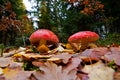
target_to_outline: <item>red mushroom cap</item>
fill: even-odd
[[[59,41],[58,37],[51,31],[46,29],[40,29],[31,34],[30,38],[30,42],[34,45],[38,45],[40,40],[45,40],[51,43],[58,43]]]
[[[88,31],[82,31],[78,32],[74,34],[68,38],[68,42],[73,43],[83,43],[94,42],[99,39],[99,35],[94,32]]]

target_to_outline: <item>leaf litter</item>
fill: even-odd
[[[30,52],[31,53],[27,52],[26,53],[27,49],[23,48],[20,50],[18,50],[14,51],[14,55],[12,50],[12,54],[13,55],[0,57],[0,80],[119,80],[120,78],[119,74],[120,74],[120,52],[120,47],[108,47],[110,48],[104,47],[96,47],[98,48],[86,49],[85,51],[78,53],[71,54],[71,52],[62,52],[57,51],[57,54],[52,54],[44,55],[36,53]],[[33,66],[39,67],[37,68],[39,69],[30,71],[31,70],[25,70],[23,65],[24,63],[25,62],[31,62]],[[112,61],[115,63],[110,66],[107,65]],[[4,53],[8,55],[11,54],[11,51],[7,53]],[[116,69],[113,69],[111,66],[116,66]],[[61,60],[59,61],[57,63],[57,60]],[[14,74],[11,74],[12,73]]]

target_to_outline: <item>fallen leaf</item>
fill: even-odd
[[[63,45],[59,45],[57,48],[58,52],[63,52],[64,50],[65,49],[61,46]]]
[[[51,61],[56,63],[60,63],[62,60],[59,58],[51,58],[47,59],[47,61]]]
[[[26,53],[22,54],[24,53],[18,53],[14,55],[13,58],[17,61],[27,60],[36,59],[47,59],[51,57],[51,55],[42,55],[34,53],[30,53],[24,54]]]
[[[82,61],[79,57],[75,57],[71,58],[71,59],[68,64],[64,67],[64,69],[70,71],[68,70],[76,69],[77,69],[77,68]]]
[[[49,54],[58,54],[62,53],[67,52],[71,54],[76,53],[71,49],[63,49],[65,48],[61,45],[58,46],[58,47],[52,50],[48,51]]]
[[[101,57],[107,53],[108,52],[109,52],[108,48],[102,47],[98,47],[100,48],[87,49],[80,54],[80,58],[85,61],[96,60],[97,60],[97,61],[101,59]]]
[[[25,53],[26,48],[22,47],[17,48],[19,49],[14,49],[10,51],[6,52],[8,53],[3,53],[3,56],[6,57],[10,57],[17,53],[24,52]]]
[[[114,80],[120,80],[120,72],[115,72],[114,76]]]
[[[77,76],[78,76],[80,80],[89,80],[88,74],[80,73],[78,73]]]
[[[3,70],[4,69],[0,68],[0,75],[3,74]]]
[[[14,60],[10,57],[5,58],[1,57],[0,60],[0,67],[5,68],[5,67],[14,68],[18,68],[16,67],[22,68],[23,64],[23,63],[14,62]]]
[[[120,48],[118,47],[110,47],[109,50],[110,51],[106,53],[102,58],[103,59],[110,62],[110,61],[114,61],[116,65],[120,66]]]
[[[23,63],[17,62],[12,61],[8,67],[11,68],[22,68],[23,67]]]
[[[102,63],[102,61],[100,61],[94,64],[89,65],[85,65],[85,66],[82,70],[83,72],[88,73],[89,80],[113,80],[114,76],[114,72],[116,72],[111,68],[104,65],[106,64]]]
[[[32,64],[37,67],[42,67],[40,66],[44,65],[44,61],[42,60],[35,60],[37,61],[32,61]]]
[[[4,79],[7,80],[29,80],[30,77],[33,72],[34,71],[24,71],[20,69],[16,68],[14,69],[8,68],[6,68],[2,71],[4,72],[3,75]]]
[[[46,59],[51,57],[51,55],[43,55],[32,53],[34,54],[31,53],[29,54],[25,54],[21,55],[29,59],[31,58],[36,59]]]
[[[72,56],[73,55],[66,52],[65,53],[57,54],[58,55],[54,55],[50,58],[60,58],[58,59],[63,60],[61,61],[65,64],[69,62],[69,60]]]
[[[33,74],[37,80],[51,80],[49,79],[54,80],[76,80],[77,76],[76,75],[76,68],[75,70],[76,66],[77,65],[72,64],[70,65],[74,65],[70,68],[70,66],[68,67],[67,65],[66,69],[64,66],[64,68],[61,66],[57,66],[55,63],[51,62],[46,62],[45,65],[40,67],[40,71],[38,71],[34,73]]]
[[[6,67],[10,65],[12,61],[12,58],[7,58],[1,57],[0,60],[0,67]]]

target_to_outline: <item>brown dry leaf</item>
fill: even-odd
[[[13,69],[12,67],[12,69],[8,68],[5,68],[3,71],[3,73],[2,78],[3,76],[5,80],[29,80],[30,77],[33,72],[34,71],[24,71],[18,68]]]
[[[47,59],[51,57],[51,55],[42,55],[34,53],[30,53],[24,54],[26,53],[22,54],[24,53],[18,53],[13,56],[15,60],[19,61],[20,59],[20,61],[23,60],[38,59]]]
[[[80,63],[82,61],[78,58],[74,58],[69,65],[62,67],[64,66],[57,66],[55,63],[51,62],[46,62],[45,65],[40,67],[40,70],[42,71],[38,71],[34,73],[33,74],[37,80],[51,80],[49,79],[54,80],[76,80],[77,76],[76,73],[77,73],[76,69]],[[79,80],[78,78],[77,80]]]
[[[31,53],[29,54],[25,54],[21,55],[29,59],[31,58],[35,59],[39,59],[40,58],[41,59],[46,58],[46,59],[51,57],[51,55],[43,55],[32,53],[34,54]]]
[[[109,50],[109,52],[104,55],[103,59],[109,61],[114,61],[115,63],[116,64],[120,66],[120,48],[118,47],[110,47]]]
[[[42,60],[35,60],[37,61],[32,61],[32,64],[37,67],[42,67],[40,66],[44,65],[44,61]]]
[[[23,65],[23,63],[14,62],[12,58],[8,57],[9,58],[5,58],[1,57],[0,60],[0,67],[7,67],[14,68],[19,67],[20,69]]]
[[[67,53],[63,53],[56,55],[54,55],[50,58],[57,58],[61,60],[62,60],[62,62],[66,64],[67,62],[68,64],[69,60],[72,56],[72,54],[70,54],[66,52]]]
[[[55,57],[47,59],[47,61],[51,61],[57,63],[59,63],[63,61],[59,58],[53,58]]]
[[[71,54],[76,53],[72,49],[66,49],[64,48],[65,47],[63,44],[59,44],[59,46],[56,48],[52,50],[48,51],[49,54],[60,54],[61,53],[67,52]],[[64,47],[63,46],[64,46]]]
[[[78,74],[77,75],[80,80],[89,80],[89,79],[88,75],[83,73],[80,73]]]
[[[113,69],[106,66],[104,65],[106,64],[102,63],[102,61],[100,61],[94,64],[89,65],[85,65],[85,66],[82,70],[83,72],[88,73],[89,80],[113,80],[114,74],[115,71]]]
[[[0,67],[5,67],[9,66],[12,61],[12,58],[5,58],[1,57],[0,60]]]
[[[68,70],[76,69],[77,69],[77,68],[82,61],[79,57],[75,57],[71,58],[71,59],[68,64],[64,67],[64,69],[70,71]]]
[[[11,68],[22,68],[23,67],[23,63],[16,62],[12,61],[8,67]]]
[[[108,52],[109,52],[108,48],[102,47],[98,47],[100,48],[87,49],[81,53],[80,58],[83,60],[100,60],[102,58],[100,57],[104,55]]]
[[[115,72],[114,76],[114,80],[120,80],[120,72]]]
[[[10,57],[17,53],[25,53],[26,48],[22,47],[20,47],[17,49],[9,50],[9,47],[7,52],[7,48],[5,51],[6,53],[3,54],[3,57]]]

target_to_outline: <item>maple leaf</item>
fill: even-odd
[[[102,61],[100,61],[94,64],[89,65],[85,65],[85,66],[82,70],[83,72],[88,73],[89,80],[113,80],[114,74],[115,71],[113,69],[106,66],[104,65],[106,64],[102,63]]]
[[[78,58],[72,58],[72,59],[71,63],[66,66],[62,67],[64,66],[57,66],[55,63],[51,62],[46,62],[45,65],[44,65],[40,67],[40,71],[38,71],[32,74],[36,77],[37,80],[50,80],[48,79],[55,80],[76,80],[77,76],[76,73],[77,73],[76,69],[80,63],[82,61]],[[79,80],[78,78],[77,80]]]

